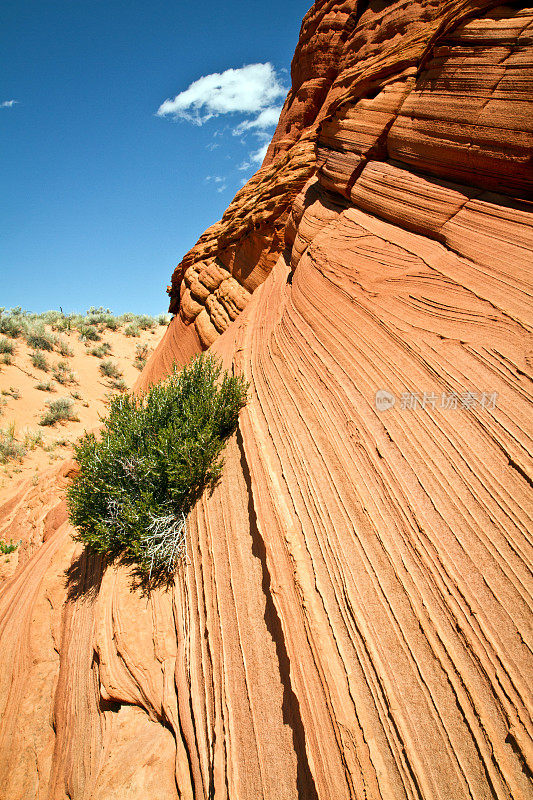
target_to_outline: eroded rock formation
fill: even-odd
[[[250,399],[227,453],[223,480],[190,517],[188,558],[170,592],[132,593],[127,571],[108,569],[73,545],[61,490],[67,469],[39,487],[25,484],[2,511],[7,536],[26,539],[0,597],[0,705],[2,711],[0,793],[7,798],[124,798],[380,800],[526,800],[532,792],[531,613],[531,287],[531,80],[533,9],[481,1],[362,2],[316,2],[304,20],[292,70],[293,85],[263,166],[174,272],[170,294],[176,317],[144,373],[140,388],[207,346],[250,380]],[[378,411],[373,400],[380,389],[395,397],[395,406]]]

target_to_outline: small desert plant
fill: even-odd
[[[69,383],[78,383],[77,378],[74,372],[70,368],[66,362],[60,361],[53,369],[53,376],[56,381],[60,384],[65,385]]]
[[[43,414],[39,423],[42,426],[48,426],[53,425],[59,421],[76,421],[77,417],[73,413],[72,407],[74,402],[69,398],[57,398],[59,399],[47,403],[49,410]]]
[[[10,341],[6,338],[0,338],[0,354],[14,355],[14,343]]]
[[[18,338],[24,331],[24,324],[21,317],[17,315],[0,313],[0,333],[11,338]]]
[[[31,354],[30,359],[31,357],[32,364],[35,368],[43,371],[48,372],[50,367],[43,353],[37,351]]]
[[[129,337],[137,337],[140,335],[138,326],[133,324],[130,324],[126,326],[124,330],[124,334]]]
[[[160,314],[157,319],[158,324],[161,326],[166,326],[169,324],[170,320],[170,315],[164,314]]]
[[[80,341],[101,341],[101,337],[96,328],[92,325],[83,325],[79,327]]]
[[[102,358],[110,353],[112,349],[110,344],[104,341],[102,344],[90,350],[89,353],[94,356],[98,358]]]
[[[21,461],[26,453],[26,447],[15,439],[14,425],[12,425],[7,429],[0,429],[0,464],[5,464],[11,460],[17,460]]]
[[[8,388],[10,389],[2,389],[0,393],[4,396],[10,396],[14,399],[16,400],[20,398],[21,394],[19,390],[12,386]]]
[[[151,351],[147,344],[136,345],[136,353],[134,361],[134,365],[140,372],[144,368],[147,362],[148,357]]]
[[[57,351],[64,357],[73,357],[74,354],[68,343],[65,339],[59,338],[57,342]]]
[[[6,365],[10,365],[14,362],[13,361],[11,354],[7,353],[5,353],[0,356],[0,363],[2,363]]]
[[[137,324],[139,328],[143,330],[147,330],[155,327],[156,323],[152,317],[146,315],[142,315],[137,318]]]
[[[52,351],[56,342],[56,337],[45,330],[44,325],[34,325],[27,331],[26,338],[27,344],[35,350],[41,350]]]
[[[49,380],[50,381],[43,381],[36,384],[35,387],[37,389],[43,391],[51,392],[54,391],[54,387],[53,382]]]
[[[117,330],[119,326],[119,322],[114,316],[110,316],[105,319],[105,324],[107,328],[113,331]]]
[[[7,555],[15,551],[20,545],[22,540],[19,540],[19,542],[14,542],[11,538],[9,544],[1,538],[0,540],[0,554]]]
[[[79,392],[75,391],[70,393],[72,398],[76,400],[82,400],[82,396]]]
[[[93,434],[85,434],[75,447],[79,471],[68,488],[69,517],[78,530],[77,538],[94,551],[103,553],[110,559],[121,558],[136,565],[140,579],[155,582],[169,580],[178,560],[185,552],[186,517],[206,489],[213,489],[221,474],[223,463],[221,455],[227,439],[237,426],[238,415],[246,400],[247,387],[244,379],[225,374],[212,356],[200,356],[180,372],[175,369],[165,382],[155,385],[142,398],[127,394],[111,399],[109,416],[103,420],[103,430],[99,439]]]
[[[106,360],[99,365],[100,372],[105,376],[111,378],[120,379],[122,376],[122,374],[116,365],[110,360]]]
[[[112,378],[109,383],[109,387],[113,390],[123,392],[127,391],[127,385],[122,378]]]
[[[27,450],[34,450],[38,446],[43,445],[43,437],[42,432],[38,430],[26,429],[24,432],[23,440],[24,446]]]

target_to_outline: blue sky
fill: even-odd
[[[311,4],[310,0],[284,0],[194,3],[118,0],[4,0],[0,65],[0,167],[3,181],[0,214],[0,306],[20,306],[37,312],[62,306],[64,311],[83,311],[92,305],[109,307],[116,312],[157,313],[167,309],[166,288],[173,268],[208,225],[218,220],[240,186],[258,167],[262,149],[272,134],[277,114],[290,82],[290,64],[303,16]]]

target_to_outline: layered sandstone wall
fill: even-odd
[[[526,800],[532,792],[531,527],[531,256],[531,88],[533,9],[487,2],[328,2],[316,2],[304,20],[292,69],[293,85],[264,165],[175,271],[171,298],[176,317],[142,377],[141,388],[207,346],[250,381],[250,399],[227,451],[223,477],[213,494],[201,501],[189,520],[189,552],[171,591],[142,596],[130,590],[130,577],[73,548],[58,476],[42,487],[24,486],[3,511],[6,536],[28,538],[0,599],[1,789],[5,798],[124,798],[380,800]],[[373,402],[377,389],[395,396],[396,406],[380,412]]]

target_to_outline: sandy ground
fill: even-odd
[[[166,331],[166,326],[158,326],[151,330],[140,331],[140,337],[128,337],[121,331],[102,330],[100,342],[81,342],[77,331],[61,334],[75,355],[68,358],[56,352],[42,352],[50,365],[50,372],[45,372],[34,367],[30,357],[32,351],[23,339],[12,339],[16,347],[12,365],[0,364],[0,428],[6,429],[13,425],[16,439],[23,442],[26,432],[42,434],[42,443],[29,450],[21,462],[13,461],[0,466],[0,503],[5,500],[18,481],[30,478],[37,484],[41,472],[51,464],[72,456],[72,444],[86,430],[90,430],[98,425],[100,417],[106,413],[110,395],[115,394],[109,379],[103,376],[99,368],[102,361],[110,359],[122,373],[125,384],[129,390],[139,377],[139,371],[134,364],[137,346],[144,343],[153,351]],[[73,400],[73,412],[79,421],[58,422],[53,426],[40,426],[39,421],[47,409],[47,402],[66,396]],[[63,385],[53,380],[52,368],[63,360],[76,376],[76,382]],[[101,359],[89,354],[91,350],[105,342],[112,347],[110,354]],[[37,389],[36,384],[52,380],[54,390],[50,392]]]

